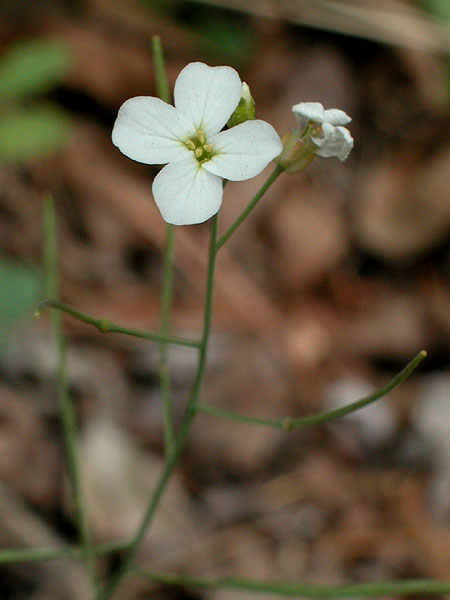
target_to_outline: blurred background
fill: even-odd
[[[219,255],[210,356],[202,401],[258,417],[298,416],[352,401],[387,381],[423,347],[430,353],[415,374],[385,400],[334,424],[288,433],[199,416],[180,464],[138,560],[145,566],[197,574],[304,580],[323,583],[423,577],[448,578],[450,571],[450,287],[450,143],[450,3],[446,0],[197,0],[47,0],[37,3],[3,0],[0,20],[0,547],[50,547],[77,542],[69,499],[54,381],[55,360],[47,313],[39,321],[31,318],[42,295],[42,196],[47,189],[53,193],[58,210],[62,299],[85,312],[126,326],[155,330],[158,326],[164,224],[152,200],[151,183],[158,169],[130,161],[111,145],[111,131],[118,108],[129,96],[156,95],[150,36],[161,35],[171,86],[182,67],[193,60],[234,66],[253,91],[258,117],[271,122],[281,136],[294,125],[291,106],[301,101],[318,101],[351,114],[355,147],[347,162],[317,158],[303,175],[281,177]],[[91,531],[96,543],[126,538],[134,531],[163,462],[162,421],[157,375],[158,347],[141,339],[107,335],[65,317],[64,326],[69,342],[69,382],[79,418],[83,481]],[[201,325],[208,229],[205,225],[177,228],[176,281],[173,333],[198,338]],[[86,599],[87,582],[80,564],[63,561],[0,566],[0,599]],[[118,599],[239,599],[244,593],[161,588],[128,577]],[[196,350],[173,347],[171,353],[175,418],[180,420],[195,367]],[[254,180],[227,186],[218,226],[224,231],[267,177],[271,167]],[[121,556],[99,559],[100,572],[107,575]]]

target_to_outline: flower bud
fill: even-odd
[[[229,119],[227,123],[228,128],[233,127],[248,120],[253,120],[255,117],[255,104],[250,92],[249,86],[244,81],[242,84],[242,89],[241,98],[238,105],[233,113]]]
[[[311,141],[310,136],[305,136],[302,130],[298,128],[287,133],[282,137],[283,149],[279,157],[275,159],[276,163],[282,167],[288,173],[296,173],[302,170],[308,166],[315,156],[317,148]]]
[[[282,138],[283,150],[276,162],[288,173],[296,173],[303,169],[311,162],[315,155],[323,157],[337,157],[341,161],[346,160],[353,146],[353,139],[348,129],[342,126],[349,123],[351,119],[345,112],[339,109],[331,109],[325,110],[319,102],[308,102],[294,105],[292,109],[299,125],[297,129],[291,131]]]

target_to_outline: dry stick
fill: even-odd
[[[209,415],[230,420],[291,431],[296,428],[315,425],[340,418],[356,411],[382,398],[398,386],[416,369],[419,364],[427,355],[426,351],[422,350],[396,375],[386,384],[371,394],[357,401],[341,407],[327,411],[323,411],[302,417],[297,418],[287,417],[280,419],[268,419],[249,416],[241,414],[204,404],[200,404],[196,407],[198,411]]]
[[[68,462],[68,468],[71,491],[79,540],[82,547],[82,554],[94,591],[99,590],[95,567],[95,562],[92,552],[92,546],[86,520],[86,513],[83,501],[80,477],[79,459],[78,458],[76,413],[68,391],[66,367],[66,345],[62,330],[61,315],[58,311],[51,311],[51,321],[57,354],[57,394],[59,402],[65,449]],[[57,248],[57,231],[54,199],[48,194],[43,201],[43,226],[45,277],[45,290],[47,295],[56,298],[59,294],[59,286]]]
[[[196,374],[180,430],[177,436],[172,453],[167,459],[157,484],[141,523],[130,545],[126,556],[120,567],[102,593],[97,596],[95,600],[108,600],[112,595],[122,579],[129,570],[139,547],[150,526],[160,501],[187,440],[191,425],[197,411],[197,404],[205,369],[211,322],[214,273],[217,250],[216,244],[217,230],[217,214],[211,220],[209,253],[202,335]]]

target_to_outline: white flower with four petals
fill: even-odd
[[[226,66],[213,67],[197,62],[188,64],[179,74],[174,87],[174,107],[157,98],[140,96],[127,100],[120,108],[112,133],[113,143],[129,158],[147,164],[167,164],[154,179],[152,190],[155,201],[165,221],[177,225],[201,223],[216,214],[221,206],[223,193],[222,178],[234,181],[250,179],[260,173],[283,149],[278,135],[271,125],[261,120],[250,120],[225,131],[221,131],[241,100],[242,84],[236,70]]]
[[[351,118],[343,111],[339,109],[331,109],[325,110],[322,104],[317,102],[305,102],[293,106],[292,109],[301,128],[305,130],[310,123],[316,124],[320,126],[318,134],[311,137],[311,140],[318,148],[314,154],[324,157],[336,157],[342,161],[346,160],[353,146],[353,139],[348,129],[343,126],[351,122]]]

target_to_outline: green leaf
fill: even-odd
[[[0,347],[5,340],[6,335],[8,335],[19,320],[26,317],[31,318],[35,308],[42,294],[41,276],[37,269],[30,267],[19,261],[10,259],[0,253]]]
[[[55,86],[70,67],[71,59],[69,49],[60,42],[45,40],[31,40],[17,43],[7,51],[0,60],[0,100],[23,97],[32,94],[45,92]]]
[[[244,65],[252,54],[254,46],[254,37],[251,31],[244,22],[238,24],[235,20],[220,18],[206,14],[201,18],[199,18],[194,28],[197,33],[200,43],[207,51],[212,53],[220,59],[236,65]]]
[[[438,17],[446,20],[450,22],[450,4],[449,0],[425,0],[425,8],[434,15]]]
[[[70,126],[69,119],[63,111],[52,105],[42,104],[24,108],[18,108],[0,115],[0,161],[24,161],[34,159],[57,151],[65,142]]]

